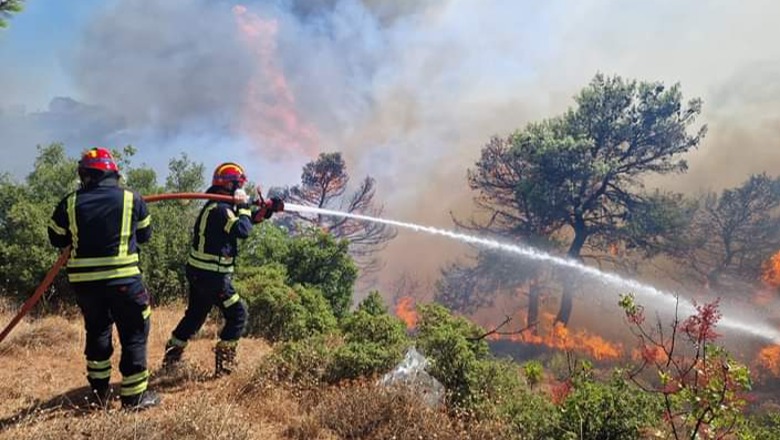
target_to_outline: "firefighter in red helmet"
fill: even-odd
[[[258,190],[258,201],[251,203],[243,187],[248,179],[241,165],[229,162],[218,165],[213,174],[212,185],[206,192],[233,196],[235,204],[223,202],[209,201],[202,208],[195,223],[192,242],[186,270],[189,287],[188,305],[184,315],[174,330],[166,346],[163,368],[168,369],[176,366],[181,360],[185,348],[190,338],[201,328],[213,306],[219,307],[225,321],[215,348],[215,373],[217,377],[231,373],[236,365],[236,352],[238,341],[244,330],[247,318],[247,309],[244,302],[235,291],[230,281],[238,251],[237,240],[248,238],[253,225],[271,217],[272,213],[283,211],[285,203],[276,197],[264,201]]]
[[[70,258],[67,264],[67,277],[77,296],[77,301],[83,315],[86,332],[86,344],[87,378],[95,396],[104,405],[110,396],[111,356],[113,352],[112,339],[112,325],[116,324],[121,345],[120,371],[123,377],[119,393],[123,408],[138,410],[157,405],[160,399],[156,394],[147,389],[149,373],[147,369],[147,342],[150,326],[149,295],[143,283],[138,264],[138,245],[147,242],[151,236],[150,216],[145,203],[139,195],[119,186],[119,170],[110,152],[104,148],[93,148],[85,152],[78,163],[78,173],[81,183],[80,189],[65,196],[56,207],[48,227],[49,242],[60,249],[71,245]]]

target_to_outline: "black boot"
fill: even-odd
[[[224,343],[224,341],[220,341],[216,346],[214,350],[215,352],[215,377],[219,377],[231,374],[237,367],[236,355],[237,345],[234,343]]]
[[[105,407],[107,406],[111,396],[111,389],[107,384],[104,386],[92,386],[90,394],[87,399],[90,405],[93,406]]]
[[[87,399],[91,405],[106,406],[111,394],[111,390],[108,379],[89,379],[91,391]]]
[[[147,390],[137,395],[131,396],[121,396],[122,406],[123,410],[140,411],[159,405],[161,400],[159,396],[155,392]]]
[[[166,345],[165,349],[165,353],[162,365],[163,370],[170,370],[174,369],[180,365],[184,351],[184,346],[174,344],[169,341]]]

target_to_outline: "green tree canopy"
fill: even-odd
[[[566,256],[581,260],[585,246],[598,249],[619,241],[648,245],[668,231],[674,217],[660,213],[675,211],[669,208],[678,199],[672,195],[658,193],[648,194],[643,187],[643,178],[649,175],[682,172],[688,168],[681,155],[696,147],[706,132],[706,127],[692,128],[701,110],[702,103],[697,98],[684,103],[679,84],[669,87],[657,82],[643,82],[598,74],[575,98],[576,106],[560,116],[530,124],[506,138],[492,138],[484,148],[480,159],[468,174],[469,186],[479,194],[474,201],[487,212],[487,220],[458,223],[467,227],[533,243],[552,242],[565,248]],[[567,323],[572,309],[573,287],[571,282],[564,282],[564,292],[557,320]],[[654,224],[647,224],[652,218],[660,221]]]

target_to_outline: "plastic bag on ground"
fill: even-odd
[[[409,387],[421,396],[424,403],[430,407],[438,407],[442,405],[445,397],[445,388],[441,383],[425,371],[428,364],[427,359],[412,346],[407,351],[403,360],[391,371],[384,375],[380,381],[381,386],[397,386],[399,385]]]

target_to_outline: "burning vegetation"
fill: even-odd
[[[616,360],[624,356],[624,350],[621,344],[610,342],[600,336],[591,333],[584,329],[575,329],[555,321],[555,315],[548,313],[542,313],[540,322],[534,326],[538,331],[530,331],[532,328],[512,334],[505,334],[495,333],[488,337],[493,340],[502,340],[514,342],[521,344],[528,344],[547,347],[553,350],[572,352],[584,355],[599,361]],[[520,313],[519,322],[526,322],[525,316]]]
[[[396,304],[395,313],[406,325],[407,329],[411,330],[415,328],[417,324],[418,318],[415,306],[415,299],[409,296],[404,296],[399,298]]]
[[[780,289],[780,252],[778,252],[765,262],[763,266],[762,281],[768,286],[775,289]]]
[[[772,345],[762,348],[760,351],[757,358],[757,364],[775,377],[780,379],[780,345]]]

